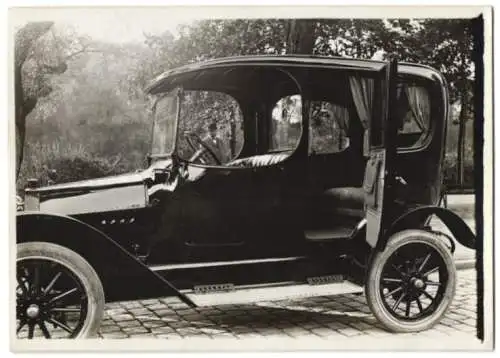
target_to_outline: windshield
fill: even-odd
[[[160,97],[155,104],[154,111],[154,124],[152,138],[152,148],[151,153],[153,156],[166,155],[170,154],[174,151],[175,144],[177,108],[178,97],[177,95],[178,91],[176,89]]]

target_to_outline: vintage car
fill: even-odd
[[[145,92],[156,98],[152,111],[151,150],[146,168],[129,174],[70,183],[39,186],[34,180],[25,191],[22,211],[17,214],[17,313],[17,338],[89,337],[97,333],[106,302],[173,296],[192,307],[347,294],[365,294],[370,309],[383,326],[394,332],[414,332],[428,329],[439,321],[453,300],[456,283],[453,238],[428,226],[431,217],[438,217],[461,244],[474,249],[476,237],[460,217],[439,205],[442,197],[443,164],[448,111],[448,91],[443,75],[431,68],[415,64],[307,56],[243,56],[192,64],[165,72],[151,83]]]

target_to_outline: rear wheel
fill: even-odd
[[[366,286],[366,294],[368,303],[373,313],[386,329],[391,331],[405,333],[422,331],[430,328],[436,324],[445,313],[454,297],[456,282],[456,270],[450,250],[443,241],[431,233],[419,230],[406,230],[395,234],[390,238],[384,251],[379,252],[374,256],[368,274]]]
[[[16,316],[17,326],[16,330],[17,338],[89,338],[96,334],[103,316],[105,300],[101,282],[97,274],[87,261],[73,251],[61,246],[44,242],[30,242],[17,245],[16,275],[17,279],[16,296]]]

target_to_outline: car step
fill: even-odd
[[[349,239],[353,232],[353,227],[336,227],[338,228],[331,229],[309,230],[305,231],[305,235],[306,239],[313,241],[333,240],[344,239]]]
[[[349,239],[355,237],[358,232],[360,232],[366,224],[366,219],[363,219],[354,226],[342,227],[342,226],[326,229],[321,229],[305,230],[304,233],[306,239],[312,241],[323,241],[345,239]]]
[[[219,284],[212,290],[206,286],[202,288],[196,286],[194,290],[186,290],[182,291],[199,307],[235,304],[248,304],[266,301],[271,301],[297,299],[321,296],[329,296],[364,292],[363,287],[348,281],[341,281],[332,283],[320,284],[316,283],[312,284],[289,282],[261,285],[237,286],[230,284]]]

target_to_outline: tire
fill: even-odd
[[[28,242],[17,245],[17,255],[16,268],[18,285],[16,289],[17,298],[16,315],[18,322],[17,336],[28,328],[27,338],[34,338],[34,332],[43,333],[42,338],[91,338],[97,334],[104,313],[105,297],[101,281],[93,268],[85,259],[75,252],[63,246],[45,242]],[[68,316],[78,317],[74,330],[67,321]],[[48,328],[53,328],[55,332],[50,332]],[[66,337],[61,336],[61,331]]]
[[[449,307],[455,295],[456,281],[456,270],[450,250],[441,239],[429,232],[418,230],[406,230],[397,233],[390,238],[384,250],[376,253],[373,258],[370,266],[365,287],[367,301],[372,312],[383,326],[390,331],[400,333],[408,333],[426,330],[437,324]],[[430,279],[430,275],[439,275],[439,282]],[[404,303],[404,314],[399,313],[400,306]],[[436,289],[434,299],[430,289]],[[428,300],[430,306],[423,305]],[[404,263],[399,267],[399,261]]]

